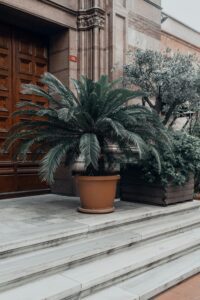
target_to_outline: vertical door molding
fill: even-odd
[[[102,5],[102,1],[91,1],[89,8],[88,5],[90,3],[85,3],[85,7],[81,1],[81,9],[79,9],[77,20],[78,32],[79,37],[78,41],[79,55],[79,61],[80,65],[79,70],[79,76],[84,74],[93,79],[97,81],[101,74],[105,73],[105,43],[106,37],[104,28],[106,20],[105,10],[99,6]]]

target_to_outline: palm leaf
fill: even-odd
[[[95,134],[91,134],[87,133],[81,136],[79,147],[80,147],[80,151],[83,156],[85,159],[85,165],[86,169],[91,163],[95,169],[98,169],[98,161],[100,154],[101,149],[96,135]]]
[[[117,90],[113,90],[108,93],[106,101],[103,109],[102,114],[107,116],[108,115],[111,113],[112,113],[117,109],[125,104],[131,99],[142,96],[144,92],[140,91],[132,91],[124,89],[115,89]]]
[[[151,154],[152,153],[156,160],[158,168],[158,173],[161,173],[162,166],[161,165],[161,161],[159,153],[155,147],[151,147],[150,150]]]
[[[45,90],[40,87],[36,85],[30,84],[22,84],[22,89],[21,93],[27,95],[34,95],[42,97],[46,99],[53,105],[58,105],[56,106],[61,107],[63,106],[61,102],[59,101],[49,93],[45,91]]]
[[[17,109],[18,108],[27,107],[25,108],[30,107],[32,107],[30,108],[34,107],[38,109],[42,109],[44,108],[43,106],[38,104],[31,101],[27,101],[29,100],[25,101],[21,101],[16,104]]]
[[[69,120],[73,117],[74,113],[74,108],[69,109],[67,108],[61,108],[63,109],[59,109],[58,112],[58,117],[59,119],[64,121],[65,122],[69,122]]]
[[[54,182],[54,174],[56,170],[60,164],[63,158],[70,149],[74,147],[73,143],[62,143],[57,145],[48,151],[48,152],[43,158],[41,161],[40,174],[40,176],[43,181],[47,181],[50,185],[51,184]]]
[[[159,151],[164,145],[163,140],[167,140],[168,133],[164,129],[158,117],[149,109],[136,105],[126,106],[128,100],[137,97],[143,96],[142,91],[132,91],[121,88],[113,88],[118,81],[109,82],[108,77],[104,75],[96,82],[82,76],[79,80],[73,80],[78,96],[76,97],[71,90],[62,84],[56,77],[49,73],[45,73],[42,77],[41,81],[50,89],[48,91],[34,85],[25,85],[23,93],[32,94],[48,99],[49,107],[45,107],[29,101],[24,101],[18,104],[18,109],[13,116],[25,117],[27,120],[21,120],[10,129],[8,137],[3,147],[8,150],[16,141],[19,145],[14,154],[24,160],[28,152],[31,148],[35,153],[41,149],[48,151],[41,162],[41,173],[42,178],[52,184],[55,171],[65,156],[65,164],[73,163],[81,153],[85,161],[86,173],[90,170],[97,175],[103,170],[102,161],[113,164],[116,157],[104,149],[107,143],[115,143],[121,150],[123,160],[128,155],[132,155],[133,148],[137,150],[141,158],[145,152],[152,151],[159,164]]]
[[[48,72],[45,72],[41,79],[41,82],[47,85],[53,93],[54,93],[61,96],[61,102],[62,104],[67,106],[68,108],[72,106],[77,106],[79,103],[78,99],[76,97],[72,91],[62,84],[62,82],[52,74]]]

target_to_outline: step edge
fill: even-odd
[[[135,269],[127,271],[123,273],[120,273],[116,276],[109,279],[108,278],[104,278],[104,283],[100,282],[90,285],[89,284],[85,286],[81,284],[82,288],[80,292],[79,291],[79,295],[84,298],[86,296],[90,295],[90,291],[91,289],[92,293],[97,292],[105,288],[110,287],[113,285],[116,285],[125,280],[138,275],[146,271],[148,271],[154,268],[176,259],[182,256],[192,252],[194,250],[200,249],[200,245],[199,243],[196,245],[189,246],[181,250],[177,251],[172,254],[166,255],[164,257],[160,257],[156,259],[151,261],[151,263],[145,264],[142,266],[140,266]],[[69,299],[72,299],[78,295],[76,294],[72,294]],[[66,278],[71,279],[73,280],[72,276],[71,278],[66,276]]]
[[[123,287],[123,283],[121,284],[115,285],[110,288],[116,288],[120,289],[141,300],[146,300],[150,299],[155,296],[156,296],[174,286],[178,284],[188,278],[200,272],[200,262],[198,265],[194,266],[191,267],[191,269],[187,269],[187,271],[183,271],[182,273],[179,273],[175,276],[167,281],[164,281],[156,286],[151,287],[145,291],[144,292],[140,292],[136,291],[134,293],[130,290]],[[105,293],[106,289],[104,289],[94,294],[92,294],[83,298],[83,300],[95,300],[95,296],[99,294],[100,296],[102,292]],[[141,276],[142,274],[138,275]],[[159,267],[160,266],[156,267],[159,268]]]
[[[170,226],[164,229],[159,229],[144,236],[139,234],[134,236],[133,241],[131,238],[127,241],[122,242],[117,245],[112,246],[105,249],[98,249],[84,253],[84,256],[77,255],[77,257],[69,257],[62,260],[62,262],[59,260],[54,263],[50,262],[46,264],[28,267],[29,272],[31,269],[31,273],[24,275],[30,278],[34,278],[45,273],[53,271],[53,272],[58,271],[65,267],[66,268],[69,266],[73,266],[78,263],[84,262],[88,262],[95,258],[99,258],[103,257],[107,254],[108,256],[111,251],[113,254],[117,254],[121,250],[129,250],[131,246],[135,245],[135,244],[139,246],[141,242],[142,243],[150,242],[157,237],[163,237],[167,234],[166,238],[180,233],[184,233],[194,228],[190,227],[196,226],[200,223],[200,219],[195,219],[195,223],[193,219],[192,222],[185,221],[184,227],[179,225],[179,226],[176,225]],[[24,280],[22,275],[18,275],[18,277],[13,279],[14,281],[18,279],[20,282]],[[8,284],[8,280],[4,282],[0,282],[0,288],[5,285]],[[11,273],[16,275],[15,270]],[[22,273],[24,273],[24,269]],[[5,277],[5,272],[4,275]]]
[[[128,278],[135,276],[143,272],[143,269],[148,270],[157,266],[164,264],[167,260],[167,262],[175,259],[184,255],[189,252],[189,253],[195,249],[200,249],[200,238],[187,245],[187,243],[183,246],[173,249],[173,251],[169,250],[165,251],[158,256],[149,258],[147,261],[143,260],[137,266],[134,264],[128,266],[122,271],[121,268],[113,278],[112,273],[109,274],[110,279],[104,277],[103,283],[99,281],[101,281],[101,277],[98,278],[99,283],[92,283],[92,285],[88,283],[84,285],[76,279],[76,281],[81,284],[82,290],[79,292],[84,295],[88,292],[91,288],[93,291],[101,285],[101,286],[105,287],[105,282],[110,285],[111,281],[115,280],[115,284],[117,284],[119,280],[122,276]],[[18,280],[4,283],[1,287],[0,293],[1,292],[17,287],[17,286],[22,286],[31,280],[25,276],[26,280],[20,281],[21,285],[19,284]],[[69,276],[63,275],[64,271],[59,273],[58,273],[71,280],[75,280],[74,278]],[[32,280],[39,278],[31,276]],[[74,297],[78,294],[72,294],[71,297]],[[49,273],[49,276],[53,275]]]
[[[53,245],[61,245],[64,241],[68,241],[91,234],[97,232],[101,230],[111,229],[116,227],[120,227],[150,219],[151,218],[158,218],[164,216],[175,214],[179,214],[182,212],[192,211],[196,209],[196,208],[200,209],[200,204],[195,204],[195,205],[188,207],[181,208],[180,210],[170,211],[159,213],[160,212],[150,213],[143,213],[137,216],[130,219],[130,216],[113,224],[113,221],[106,223],[104,223],[102,227],[94,225],[95,226],[88,226],[83,223],[79,223],[86,226],[83,230],[79,230],[75,233],[63,232],[59,233],[55,233],[56,237],[46,238],[46,235],[39,238],[40,239],[38,242],[38,237],[35,238],[35,240],[30,242],[24,239],[16,243],[15,242],[10,243],[6,244],[0,245],[0,258],[6,256],[7,257],[17,255],[18,251],[23,251],[23,253],[29,252],[28,250],[36,249],[40,249],[40,247],[47,246],[46,248],[50,247]],[[60,240],[60,243],[56,243]],[[15,247],[13,244],[15,243]]]
[[[70,296],[66,294],[68,293],[66,292],[61,291],[63,292],[56,295],[53,295],[53,299],[59,300],[70,299],[80,299],[80,298],[74,297],[76,298],[71,298],[74,296]],[[182,274],[176,284],[189,277],[193,275],[194,275],[200,271],[200,264],[197,268],[196,266],[194,271],[194,269],[190,272],[187,271],[187,278],[185,274],[183,278]],[[175,284],[169,285],[168,282],[166,287],[166,283],[161,289],[159,286],[159,292],[157,288],[156,292],[151,290],[150,293],[151,293],[150,296],[152,297],[159,294],[165,290],[173,286]],[[129,294],[133,296],[134,296],[134,300],[146,300],[150,299],[148,295],[147,294],[143,295],[141,295],[137,293],[134,294],[129,291]],[[94,294],[90,294],[89,296],[85,296],[84,298],[81,297],[81,299],[85,300],[97,300],[91,296],[93,296],[104,291],[104,289],[103,289],[99,291],[98,291]],[[75,289],[77,294],[80,292],[80,288],[78,284],[77,283],[76,289],[74,288]],[[118,287],[119,287],[124,291],[126,291],[126,289],[121,288],[119,283],[119,285],[114,285],[113,288]],[[49,298],[45,298],[45,300],[52,300],[52,297],[47,297]],[[39,299],[42,300],[44,300],[44,298]],[[109,287],[107,288],[111,288],[113,287]],[[1,297],[1,293],[0,295]],[[62,293],[62,297],[61,295]]]

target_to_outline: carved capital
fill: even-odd
[[[81,30],[88,30],[88,29],[96,27],[100,28],[104,28],[105,22],[105,11],[99,8],[92,8],[92,9],[80,11],[77,19],[78,29]]]

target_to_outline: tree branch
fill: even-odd
[[[175,116],[174,117],[170,124],[169,123],[169,127],[172,127],[177,119],[179,117]]]
[[[147,96],[143,96],[145,97],[142,97],[142,101],[146,102],[150,107],[151,108],[155,109],[155,107],[148,97]]]
[[[161,93],[161,89],[159,85],[158,92],[158,96],[156,98],[155,109],[158,114],[160,114],[162,110],[162,102]]]
[[[168,122],[173,112],[177,105],[176,103],[172,103],[172,104],[167,112],[163,121],[163,123],[165,126]]]
[[[190,118],[188,118],[184,125],[183,124],[182,130],[185,129],[188,124],[190,120]]]

